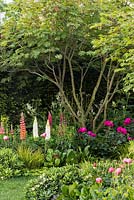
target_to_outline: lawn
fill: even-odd
[[[6,180],[0,181],[0,199],[3,200],[24,200],[25,191],[25,187],[30,179],[32,178],[28,177],[19,177],[17,178],[12,178],[8,180]]]

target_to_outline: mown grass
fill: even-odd
[[[17,178],[13,178],[6,180],[0,181],[0,200],[24,200],[25,192],[25,188],[28,182],[31,178],[29,177],[19,177]]]

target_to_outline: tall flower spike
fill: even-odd
[[[24,117],[23,111],[21,114],[20,123],[20,138],[21,140],[25,140],[26,138],[26,127]]]
[[[35,116],[33,124],[33,138],[35,138],[39,137],[38,134],[38,126],[37,117]]]
[[[4,134],[5,132],[2,122],[0,124],[0,134]]]
[[[48,119],[46,124],[45,131],[46,135],[45,139],[48,140],[50,139],[50,126],[49,121]]]
[[[50,112],[48,112],[48,118],[50,126],[52,126],[52,116]]]
[[[62,125],[64,121],[64,118],[63,113],[60,113],[60,124]]]
[[[13,125],[11,123],[10,134],[13,135],[14,134]]]

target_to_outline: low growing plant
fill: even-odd
[[[41,176],[37,179],[31,181],[27,189],[26,195],[26,199],[29,200],[35,199],[46,200],[55,199],[60,195],[61,191],[61,186],[64,185],[69,185],[76,181],[80,179],[79,173],[78,172],[78,168],[74,166],[68,165],[68,166],[53,168],[51,168],[48,170]]]
[[[20,161],[17,154],[13,152],[13,150],[9,148],[1,148],[0,153],[0,179],[2,179],[9,178],[13,176],[17,176],[21,175],[23,166],[23,162]]]

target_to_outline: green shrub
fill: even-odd
[[[30,200],[37,199],[44,200],[56,199],[59,195],[61,192],[61,186],[64,185],[69,185],[76,181],[80,179],[79,173],[78,172],[78,168],[75,166],[68,165],[60,168],[59,167],[55,168],[51,168],[45,172],[42,176],[35,180],[30,182],[30,183],[27,189],[26,195],[26,199]]]
[[[19,159],[23,162],[26,168],[33,169],[38,168],[42,166],[43,166],[44,160],[44,155],[40,149],[39,149],[35,151],[34,151],[29,147],[28,147],[23,144],[22,144],[18,147],[17,151]]]
[[[96,199],[100,200],[104,199],[111,200],[117,199],[128,200],[134,200],[133,185],[133,176],[134,164],[133,162],[129,163],[123,163],[123,161],[117,162],[116,160],[110,161],[112,160],[96,160],[96,164],[89,162],[85,162],[80,165],[79,168],[76,166],[66,166],[59,168],[51,168],[47,170],[42,176],[35,180],[29,183],[26,194],[26,199],[31,200],[35,199],[46,200],[54,200],[52,199],[61,200],[81,200]],[[103,178],[101,183],[97,183],[95,179],[99,177]],[[119,167],[121,170],[120,174],[117,175],[115,172]],[[109,172],[109,168],[114,167],[114,172]],[[123,168],[120,167],[123,165]]]
[[[132,119],[130,118],[126,118],[124,121],[117,124],[117,122],[113,123],[112,121],[107,120],[104,122],[104,126],[100,132],[98,133],[96,139],[92,142],[91,140],[90,147],[91,153],[98,156],[98,157],[113,158],[118,158],[122,155],[126,154],[127,146],[127,142],[128,144],[129,140],[133,140],[134,138],[133,129],[134,131],[134,123]],[[124,148],[125,146],[126,148]]]
[[[92,155],[96,155],[97,157],[112,158],[118,158],[123,154],[125,149],[123,149],[123,147],[128,141],[127,142],[127,137],[121,134],[118,134],[116,131],[112,130],[107,131],[109,132],[104,132],[98,133],[96,139],[94,140],[95,141],[90,143],[90,151]]]
[[[127,148],[128,152],[127,150],[127,156],[128,156],[133,159],[134,159],[134,141],[129,141],[129,143],[127,147],[129,148]]]
[[[9,177],[21,175],[21,172],[23,165],[22,161],[21,163],[16,153],[14,153],[12,149],[8,148],[1,148],[0,151],[0,179],[2,179],[9,178]]]

